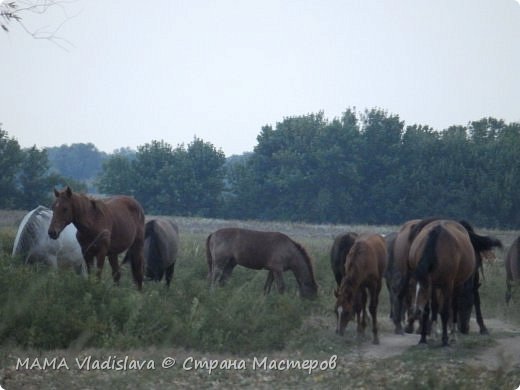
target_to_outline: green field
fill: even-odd
[[[41,266],[23,266],[9,256],[17,225],[23,213],[3,212],[0,217],[0,385],[6,389],[43,389],[110,388],[114,389],[219,388],[379,388],[414,389],[421,388],[516,389],[520,384],[520,290],[515,291],[510,308],[504,304],[505,280],[503,265],[504,251],[496,251],[497,262],[485,264],[485,279],[481,288],[483,314],[492,335],[480,337],[473,322],[469,336],[460,336],[454,345],[442,349],[438,339],[426,347],[417,346],[418,335],[396,336],[388,317],[389,306],[386,289],[382,289],[379,310],[381,345],[372,345],[370,331],[361,341],[356,337],[354,324],[349,324],[344,338],[335,335],[334,295],[335,282],[329,265],[329,251],[334,235],[347,230],[387,233],[398,228],[389,226],[351,226],[268,223],[175,218],[180,228],[181,250],[171,288],[166,290],[164,283],[146,283],[141,294],[132,283],[129,269],[125,268],[119,287],[112,284],[108,262],[102,280],[80,278],[68,270],[53,271]],[[293,275],[285,273],[288,291],[284,296],[273,292],[266,297],[262,293],[267,271],[255,271],[237,267],[227,285],[210,292],[208,287],[204,240],[211,231],[224,226],[235,226],[281,231],[303,244],[313,259],[320,290],[317,301],[305,301],[298,298]],[[510,231],[476,231],[497,236],[507,247],[519,233]]]

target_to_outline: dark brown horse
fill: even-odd
[[[266,269],[270,271],[263,292],[268,293],[274,280],[279,292],[284,293],[285,285],[283,277],[283,272],[290,269],[294,274],[299,287],[301,298],[316,298],[318,285],[315,280],[313,268],[311,260],[304,248],[284,234],[277,232],[267,232],[236,228],[223,228],[209,235],[206,242],[206,249],[209,272],[208,277],[212,285],[218,283],[223,284],[229,277],[237,264],[254,269]]]
[[[501,245],[499,241],[489,237],[477,235],[469,224],[448,220],[432,219],[416,226],[418,233],[412,232],[412,242],[409,254],[409,272],[406,279],[408,281],[412,275],[416,282],[416,292],[413,305],[422,312],[421,325],[421,336],[420,343],[426,343],[426,337],[429,326],[429,319],[430,307],[440,312],[442,323],[442,342],[444,346],[448,345],[448,327],[458,320],[456,316],[460,316],[459,329],[465,334],[469,329],[469,318],[474,303],[477,310],[477,320],[481,328],[481,333],[487,332],[484,325],[480,311],[480,302],[478,294],[478,269],[481,261],[479,253],[485,250],[489,250],[494,246]]]
[[[112,271],[113,280],[117,283],[120,278],[118,255],[127,249],[127,256],[131,263],[133,278],[139,290],[142,286],[143,276],[144,213],[140,204],[133,198],[126,196],[116,196],[105,199],[94,199],[82,194],[76,193],[68,187],[62,191],[54,190],[55,200],[52,205],[53,215],[48,231],[49,236],[53,239],[57,239],[64,228],[71,223],[77,228],[76,236],[80,245],[89,273],[93,265],[93,258],[97,259],[98,277],[100,277],[106,256],[108,256]]]
[[[512,286],[514,281],[520,281],[520,236],[513,241],[511,246],[508,251],[505,261],[506,277],[506,291],[505,298],[507,305],[512,297]]]
[[[372,318],[373,344],[378,344],[377,312],[378,300],[382,284],[382,279],[385,271],[387,259],[386,245],[383,237],[377,234],[362,234],[356,239],[347,256],[345,264],[345,275],[341,282],[339,289],[335,290],[336,300],[335,310],[337,317],[337,333],[343,335],[348,322],[357,314],[358,332],[362,332],[364,328],[365,308],[368,294],[370,299],[369,306],[369,311]]]
[[[403,332],[402,323],[405,318],[405,313],[408,309],[410,304],[410,288],[403,290],[402,283],[408,272],[408,259],[411,242],[410,237],[411,229],[422,220],[416,219],[405,222],[399,230],[393,240],[388,243],[388,265],[385,273],[385,277],[389,293],[391,308],[391,317],[395,327],[395,333],[402,334]],[[402,298],[398,299],[402,289],[404,292]]]
[[[348,253],[358,235],[357,233],[353,232],[346,232],[348,233],[341,234],[336,237],[331,248],[330,256],[331,266],[338,288],[342,280],[345,273],[345,261]]]
[[[175,264],[177,259],[179,244],[179,233],[178,226],[171,220],[164,218],[154,218],[146,222],[145,227],[144,255],[145,265],[145,279],[160,282],[164,276],[168,288],[173,277]],[[123,263],[127,262],[129,258],[125,256]]]

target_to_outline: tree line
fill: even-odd
[[[452,126],[439,132],[426,125],[406,125],[398,116],[377,108],[358,112],[350,107],[338,118],[327,120],[322,112],[285,118],[274,126],[264,126],[257,137],[257,143],[252,152],[226,158],[223,151],[197,137],[187,145],[173,146],[162,140],[142,145],[135,152],[124,149],[96,160],[93,153],[88,161],[97,166],[95,180],[89,179],[89,185],[104,194],[130,194],[140,201],[148,214],[155,214],[269,220],[282,220],[326,223],[399,224],[408,219],[430,216],[441,216],[468,220],[480,226],[514,228],[520,227],[520,211],[515,194],[520,184],[520,124],[489,118],[471,122],[466,126]],[[7,176],[12,178],[11,182],[1,181],[0,207],[34,207],[29,194],[22,203],[16,192],[31,186],[21,173],[32,163],[18,161],[18,172]],[[35,181],[32,187],[39,189],[40,194],[49,193],[52,185]],[[32,148],[21,153],[43,160],[45,152]],[[9,139],[4,131],[0,139],[0,148],[6,148]],[[54,178],[40,170],[31,176]],[[76,149],[92,153],[93,145]],[[0,167],[10,164],[0,158]],[[9,187],[11,193],[2,190]]]

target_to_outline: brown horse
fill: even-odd
[[[355,241],[347,256],[345,264],[345,275],[339,288],[335,292],[336,299],[335,312],[337,316],[337,333],[343,335],[348,322],[357,314],[358,332],[362,334],[365,324],[365,306],[366,308],[367,292],[370,296],[369,309],[372,320],[373,341],[374,345],[379,343],[377,324],[377,310],[379,294],[381,289],[383,275],[385,271],[387,259],[386,245],[383,237],[377,234],[361,234]]]
[[[358,235],[357,233],[353,232],[346,232],[348,233],[341,234],[336,237],[331,248],[330,256],[331,266],[338,288],[342,280],[345,273],[345,261],[348,253]]]
[[[479,252],[501,245],[499,241],[489,237],[477,235],[469,224],[448,220],[432,219],[431,222],[426,220],[415,228],[418,232],[411,244],[409,255],[409,271],[406,280],[410,280],[412,274],[417,282],[414,306],[422,312],[421,325],[421,336],[420,343],[426,343],[430,306],[435,310],[439,310],[442,322],[442,346],[448,346],[448,327],[457,322],[457,316],[461,315],[459,329],[465,334],[469,329],[469,317],[474,303],[477,311],[477,320],[481,326],[481,333],[487,333],[480,312],[480,303],[478,293],[478,268],[481,263]]]
[[[268,293],[274,280],[279,292],[284,293],[285,285],[283,277],[283,272],[290,269],[294,274],[299,287],[301,298],[316,298],[318,285],[315,280],[313,268],[311,260],[304,248],[284,234],[277,232],[267,232],[236,228],[224,228],[216,231],[208,236],[206,243],[206,249],[209,272],[208,277],[212,285],[218,283],[223,284],[229,277],[237,264],[254,269],[265,269],[270,270],[264,288],[264,293]]]
[[[175,264],[176,263],[179,246],[179,233],[178,226],[171,220],[164,218],[154,218],[146,222],[145,227],[144,254],[145,266],[145,279],[160,282],[164,275],[167,288],[169,286],[173,277]],[[125,256],[123,263],[128,262],[128,257]]]
[[[514,281],[520,281],[520,236],[513,241],[511,246],[508,251],[505,261],[506,275],[506,289],[505,300],[508,305],[512,297],[512,286]]]
[[[97,259],[98,277],[100,277],[106,256],[108,256],[112,271],[113,280],[117,283],[121,279],[117,255],[127,250],[127,256],[131,263],[133,277],[138,289],[142,289],[143,273],[144,217],[142,206],[134,199],[127,196],[116,196],[105,199],[94,199],[82,194],[76,193],[68,187],[62,191],[54,190],[55,198],[52,206],[53,216],[48,231],[49,236],[53,239],[57,239],[64,228],[71,223],[77,228],[76,236],[79,243],[89,272],[93,265],[93,257]]]
[[[411,242],[410,239],[410,233],[413,227],[422,220],[416,219],[405,222],[399,230],[393,241],[388,242],[388,264],[385,276],[389,293],[391,310],[391,318],[394,324],[396,334],[403,334],[402,322],[404,321],[405,313],[409,308],[411,296],[409,287],[406,289],[401,299],[399,299],[399,295],[403,288],[402,283],[408,272],[408,259]]]

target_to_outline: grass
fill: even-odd
[[[6,388],[36,388],[41,382],[57,388],[107,387],[118,388],[164,388],[166,383],[186,387],[211,388],[227,382],[229,388],[311,387],[316,388],[347,387],[427,388],[516,388],[520,382],[520,372],[507,369],[478,369],[464,361],[495,345],[497,339],[512,336],[498,331],[483,339],[473,327],[471,336],[461,338],[456,346],[445,349],[438,347],[419,348],[413,343],[399,355],[381,359],[366,358],[362,351],[370,344],[370,334],[361,342],[355,339],[354,325],[348,325],[346,338],[340,339],[334,334],[333,291],[335,285],[329,262],[329,249],[335,235],[346,230],[390,232],[396,227],[335,226],[208,220],[179,218],[182,246],[171,288],[166,290],[164,283],[147,283],[140,294],[133,285],[129,270],[125,268],[120,285],[115,287],[106,268],[101,280],[82,278],[69,271],[56,271],[40,266],[23,267],[9,255],[17,226],[0,225],[0,309],[0,383]],[[304,245],[313,259],[320,290],[317,300],[307,301],[299,299],[294,277],[286,272],[287,294],[262,296],[262,289],[267,273],[237,267],[227,285],[209,293],[204,243],[207,233],[225,225],[283,231]],[[65,356],[71,363],[76,356],[89,354],[103,359],[115,355],[160,361],[166,356],[176,356],[179,361],[189,356],[199,359],[246,359],[249,363],[255,356],[267,356],[274,359],[328,359],[335,354],[339,357],[336,370],[319,371],[309,375],[301,371],[216,370],[210,375],[204,370],[185,370],[178,366],[171,370],[108,372],[14,370],[13,365],[19,356],[42,357]],[[520,306],[506,307],[504,303],[505,278],[502,261],[503,254],[499,251],[497,263],[486,265],[482,289],[482,305],[485,318],[498,318],[520,329]],[[380,334],[389,334],[394,330],[387,317],[389,308],[387,293],[383,287],[379,305]],[[507,246],[517,233],[496,231]]]

